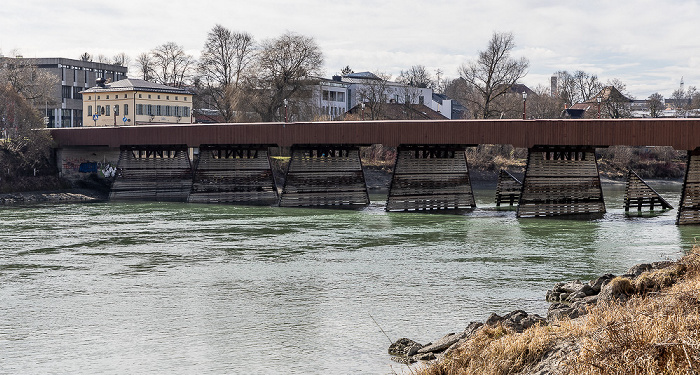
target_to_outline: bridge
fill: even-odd
[[[49,129],[56,143],[61,169],[65,172],[80,161],[116,159],[117,173],[111,192],[111,199],[143,199],[245,204],[276,204],[287,206],[361,207],[369,203],[359,152],[359,147],[378,144],[397,148],[397,157],[387,202],[387,211],[451,210],[475,207],[464,150],[468,147],[483,144],[507,144],[528,149],[528,161],[518,200],[518,217],[532,217],[605,213],[605,209],[595,156],[595,148],[617,145],[634,146],[670,146],[677,150],[687,150],[689,157],[677,222],[681,224],[700,224],[700,119],[631,119],[557,120],[473,120],[383,121],[226,124],[197,124]],[[291,159],[280,195],[271,170],[268,153],[270,147],[291,147]]]

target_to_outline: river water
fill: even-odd
[[[463,215],[384,212],[383,196],[375,197],[370,207],[360,211],[348,211],[160,203],[50,204],[0,209],[0,373],[45,374],[62,373],[281,374],[378,374],[407,373],[406,368],[390,360],[386,350],[391,341],[405,336],[424,343],[465,328],[470,321],[484,321],[491,312],[503,314],[518,308],[546,316],[545,291],[558,281],[577,279],[587,280],[607,272],[620,274],[635,263],[679,258],[700,234],[700,226],[674,226],[676,210],[627,216],[622,209],[623,184],[604,186],[608,214],[597,220],[516,219],[514,210],[495,208],[493,186],[474,189],[479,208]],[[677,206],[681,185],[675,182],[654,185],[673,206]]]

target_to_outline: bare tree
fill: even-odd
[[[354,73],[354,72],[347,64],[347,66],[343,68],[340,72],[341,76],[346,76],[346,75]]]
[[[183,47],[173,42],[168,42],[153,49],[150,54],[153,62],[154,72],[154,79],[156,82],[177,87],[182,87],[190,78],[191,72],[195,64],[195,60],[193,56],[189,55],[185,52]]]
[[[135,63],[140,76],[143,80],[150,81],[154,80],[154,73],[155,67],[153,59],[149,53],[142,53],[137,56]]]
[[[35,106],[42,106],[53,102],[53,98],[51,90],[58,85],[59,77],[43,69],[38,69],[35,59],[15,58],[2,58],[0,61],[0,86],[4,87],[8,85],[26,100]]]
[[[111,64],[111,60],[108,57],[103,54],[98,54],[96,58],[96,61],[99,63]]]
[[[673,98],[674,108],[676,112],[676,117],[686,117],[688,112],[689,106],[692,102],[692,101],[687,94],[682,85],[680,88],[674,91],[671,95],[671,100]]]
[[[316,42],[313,38],[289,32],[277,38],[264,41],[257,56],[254,74],[248,77],[249,91],[253,96],[247,100],[255,112],[259,114],[261,120],[266,122],[284,119],[284,104],[286,99],[293,115],[293,110],[299,108],[300,102],[308,102],[309,91],[303,89],[316,82],[316,77],[320,75],[323,62],[323,56]]]
[[[664,99],[662,95],[658,93],[654,93],[648,97],[647,101],[647,105],[650,112],[650,116],[654,118],[662,117],[661,116],[664,110]]]
[[[604,99],[604,104],[602,110],[605,117],[612,118],[627,118],[631,117],[630,105],[632,98],[630,94],[626,91],[626,85],[618,79],[612,79],[607,82],[607,87],[609,91],[608,97]]]
[[[235,98],[239,97],[238,92],[246,71],[251,65],[255,56],[255,43],[253,38],[250,34],[242,32],[232,32],[226,28],[216,24],[209,33],[203,49],[198,67],[202,83],[205,87],[204,96],[210,97],[216,109],[220,112],[225,122],[233,122],[235,113]]]
[[[501,111],[497,108],[492,108],[492,103],[498,98],[506,94],[517,81],[526,75],[529,64],[528,60],[524,58],[516,59],[511,57],[511,53],[515,46],[513,33],[500,33],[494,32],[486,50],[480,52],[477,60],[466,63],[460,67],[460,75],[476,95],[468,95],[467,99],[470,105],[475,108],[479,118],[490,118],[499,117]]]
[[[397,80],[397,82],[414,87],[423,88],[432,88],[434,85],[432,78],[425,67],[426,66],[420,65],[415,65],[404,71],[402,70]]]
[[[603,88],[596,75],[587,73],[579,70],[572,74],[566,71],[559,71],[555,73],[558,83],[558,93],[560,97],[566,105],[570,106],[574,104],[583,102],[590,99]]]
[[[131,63],[131,58],[124,52],[120,52],[113,57],[112,62],[115,65],[126,67]]]
[[[83,61],[88,62],[92,62],[93,58],[91,57],[93,56],[88,53],[89,52],[85,52],[80,56],[80,60]]]
[[[385,104],[389,102],[391,97],[395,94],[388,84],[391,76],[385,73],[377,73],[372,77],[368,77],[361,80],[356,93],[360,103],[364,103],[366,110],[371,120],[375,120],[378,119]]]
[[[564,109],[564,105],[562,99],[555,95],[551,95],[551,91],[549,87],[539,85],[534,90],[535,94],[527,97],[527,111],[528,117],[538,119],[553,119],[560,118]]]

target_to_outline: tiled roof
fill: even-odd
[[[421,104],[409,104],[411,105],[396,103],[383,103],[381,106],[381,112],[378,119],[385,120],[423,120],[427,119],[434,120],[445,120],[446,117],[426,106]],[[358,115],[361,114],[360,104],[355,106],[346,113]],[[367,107],[365,110],[365,115],[368,116],[369,110]]]

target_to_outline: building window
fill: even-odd
[[[100,100],[100,96],[98,94],[97,99],[98,100]]]
[[[79,92],[83,90],[79,87],[74,86],[73,89],[73,98],[76,99],[82,99],[82,94]]]
[[[88,108],[88,116],[92,116],[93,112],[92,114],[92,105],[88,105],[87,110]]]
[[[185,117],[189,117],[190,115],[190,108],[188,107],[183,107],[184,112],[183,116]]]
[[[106,105],[105,108],[106,116],[110,116],[111,115],[110,112],[110,105]]]
[[[119,105],[114,105],[114,117],[119,116]]]
[[[151,99],[151,95],[149,93],[148,98],[149,99]]]
[[[322,93],[322,100],[327,101],[328,101],[329,95],[329,91],[325,90],[323,90]]]
[[[136,115],[143,115],[143,104],[137,104],[136,107]]]
[[[424,96],[419,96],[419,104],[422,104],[420,105],[424,104]]]
[[[175,100],[177,101],[178,100],[178,96],[175,96]]]
[[[165,106],[165,116],[172,116],[172,107],[170,106]]]
[[[62,98],[65,99],[70,99],[71,97],[72,90],[71,86],[64,86],[66,85],[62,86]]]
[[[187,101],[187,97],[184,97],[184,101]]]
[[[157,99],[161,99],[161,96],[159,95],[157,95]]]
[[[166,100],[170,100],[168,95],[167,97],[166,95]]]
[[[88,100],[92,100],[90,95],[89,97],[88,95]]]
[[[146,107],[146,114],[150,116],[154,116],[153,105],[149,104]]]
[[[337,101],[342,102],[346,101],[345,100],[345,93],[343,92],[338,92],[337,95]]]
[[[162,106],[160,105],[156,105],[156,114],[157,116],[161,116],[162,114]]]
[[[128,108],[128,104],[124,104],[124,116],[128,116],[129,114]]]
[[[99,115],[103,115],[104,113],[104,109],[101,105],[97,105],[96,108],[96,114]]]
[[[142,94],[139,94],[139,98],[142,98]]]

